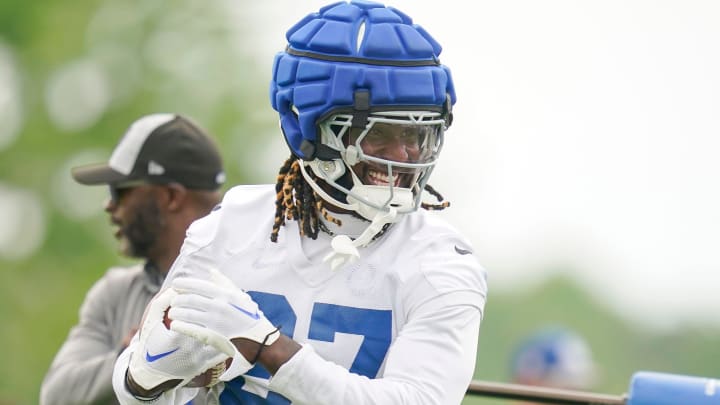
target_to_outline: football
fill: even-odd
[[[227,358],[226,360],[207,370],[203,373],[193,378],[191,382],[186,385],[189,387],[210,387],[218,383],[218,379],[230,366],[232,362],[232,358]],[[168,312],[169,314],[170,306],[164,311],[163,322],[164,326],[168,329],[170,329],[170,325],[172,321],[169,317]]]
[[[185,386],[189,387],[211,387],[219,382],[219,378],[230,366],[232,362],[232,358],[228,358],[223,362],[209,369],[203,373],[193,378],[194,379]]]
[[[164,312],[163,321],[163,323],[167,329],[171,329],[170,328],[171,321],[168,315],[170,308],[169,306]]]

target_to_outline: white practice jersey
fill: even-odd
[[[311,405],[368,404],[449,405],[461,402],[474,370],[479,331],[487,290],[485,275],[468,242],[435,214],[421,210],[408,215],[368,247],[360,248],[360,260],[333,271],[322,259],[331,251],[329,234],[321,232],[316,240],[300,236],[297,221],[288,220],[280,232],[278,242],[271,242],[270,237],[275,211],[274,185],[257,186],[238,186],[228,191],[220,206],[190,227],[184,246],[165,283],[186,272],[200,278],[209,267],[217,268],[250,294],[270,321],[303,346],[272,378],[262,366],[257,366],[244,375],[225,383],[219,398],[221,404],[304,404]],[[188,403],[197,389],[181,388],[163,394],[156,403]],[[122,383],[134,344],[119,358],[115,371],[115,387],[125,387]],[[122,389],[118,392],[123,403],[138,403]]]

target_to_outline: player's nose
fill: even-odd
[[[406,144],[397,139],[393,139],[392,141],[388,143],[382,151],[382,158],[392,161],[399,162],[405,162],[409,161],[409,154],[408,149]]]

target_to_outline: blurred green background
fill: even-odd
[[[215,135],[222,146],[230,183],[274,182],[274,170],[287,155],[266,95],[270,61],[256,62],[249,51],[255,44],[240,15],[230,12],[229,3],[182,0],[60,0],[41,2],[3,0],[0,4],[0,278],[0,346],[4,351],[0,369],[0,405],[37,403],[40,382],[61,342],[77,319],[77,312],[87,290],[111,265],[131,262],[118,256],[107,218],[101,210],[106,189],[75,185],[68,174],[71,166],[105,160],[130,122],[149,112],[179,112],[189,115]],[[607,311],[568,279],[557,278],[520,293],[490,294],[479,343],[476,379],[508,381],[508,357],[520,337],[549,323],[569,326],[587,338],[600,369],[596,392],[624,393],[633,372],[641,369],[707,376],[719,376],[720,355],[718,330],[689,327],[679,331],[660,333],[625,324],[618,315]],[[466,404],[503,403],[484,399],[467,398]]]

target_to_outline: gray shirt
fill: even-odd
[[[122,342],[132,329],[138,327],[146,305],[159,289],[164,277],[154,266],[147,264],[143,265],[139,264],[131,267],[113,267],[89,290],[80,309],[78,324],[74,326],[54,359],[41,387],[40,403],[45,405],[60,404],[117,404],[111,382],[114,364],[118,355],[123,348]]]

